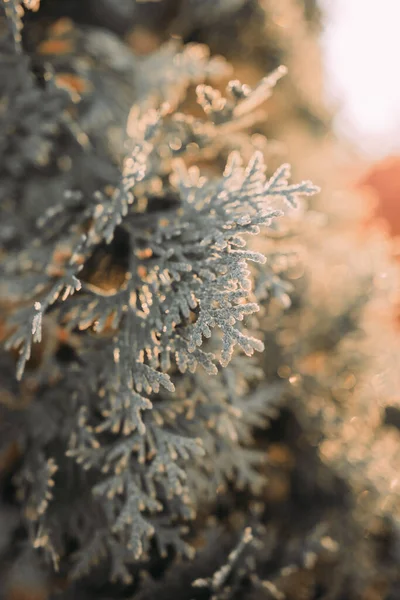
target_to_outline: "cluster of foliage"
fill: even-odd
[[[6,345],[1,354],[1,520],[8,523],[0,537],[6,595],[16,579],[41,582],[46,597],[79,598],[286,598],[395,598],[399,588],[399,434],[395,425],[398,345],[390,315],[396,291],[396,268],[379,233],[362,242],[356,237],[357,217],[328,206],[323,195],[309,212],[304,199],[319,190],[308,181],[291,184],[288,164],[269,171],[270,148],[262,133],[279,135],[279,127],[265,123],[263,105],[286,70],[279,63],[292,61],[288,39],[264,35],[279,10],[273,1],[167,2],[117,1],[49,3],[4,1],[1,18],[2,86],[1,121],[1,335]],[[322,111],[312,109],[307,94],[295,93],[282,110],[305,120],[317,135],[329,128]],[[238,72],[237,55],[262,71],[258,83],[241,83],[223,58],[211,55],[201,42],[226,55]],[[301,13],[312,19],[316,11],[313,3],[304,3]],[[164,39],[173,32],[184,36],[185,44]],[[293,1],[284,10],[298,14],[301,5]]]

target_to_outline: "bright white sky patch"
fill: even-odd
[[[339,105],[339,113],[336,122],[338,132],[355,141],[363,153],[376,157],[380,157],[394,151],[400,151],[400,0],[319,0],[325,12],[325,30],[322,41],[326,70],[326,86],[329,99]]]

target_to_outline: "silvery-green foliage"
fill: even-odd
[[[77,576],[100,556],[109,556],[110,577],[130,578],[125,565],[148,554],[152,537],[162,555],[170,547],[189,555],[191,551],[180,539],[180,524],[192,518],[202,499],[211,499],[229,480],[258,492],[264,484],[258,468],[263,457],[252,448],[252,429],[274,416],[280,388],[267,388],[257,381],[257,373],[243,365],[243,355],[263,350],[263,344],[251,331],[251,316],[259,310],[252,291],[252,262],[270,270],[263,255],[247,247],[247,238],[267,230],[285,206],[293,207],[298,196],[314,194],[317,189],[308,182],[289,184],[290,170],[285,164],[268,178],[263,157],[259,151],[244,165],[238,152],[230,152],[224,171],[204,174],[195,162],[219,158],[230,145],[224,137],[254,122],[254,113],[268,96],[283,69],[262,80],[255,90],[236,81],[229,84],[226,98],[209,85],[198,85],[196,94],[206,117],[197,119],[175,111],[186,85],[210,76],[221,61],[209,60],[203,50],[193,45],[174,55],[171,47],[161,51],[158,59],[172,62],[165,75],[161,68],[148,79],[147,103],[139,98],[128,117],[128,149],[120,179],[91,195],[77,185],[63,197],[55,198],[37,223],[39,235],[7,258],[5,283],[22,302],[11,317],[8,347],[20,351],[17,374],[20,380],[33,348],[46,332],[46,322],[62,329],[74,340],[73,359],[57,369],[54,385],[47,385],[54,365],[50,357],[42,372],[44,388],[27,412],[26,458],[15,481],[27,508],[27,516],[34,524],[35,546],[48,548],[55,564],[65,551],[65,535],[71,537],[78,548],[74,571]],[[99,255],[111,256],[116,246],[119,282],[108,286]],[[114,42],[89,50],[108,54],[100,60],[109,67]],[[173,74],[182,71],[181,87],[172,86]],[[96,156],[95,145],[88,139],[87,152]],[[87,120],[78,121],[78,126],[91,131]],[[145,78],[146,62],[140,77]]]

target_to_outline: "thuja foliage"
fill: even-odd
[[[282,123],[304,120],[316,136],[329,128],[315,102],[289,75],[285,90],[290,97],[272,124],[265,120],[263,105],[286,70],[278,65],[283,60],[293,67],[310,52],[294,45],[275,23],[283,7],[271,1],[110,2],[20,3],[4,1],[1,25],[2,77],[1,132],[1,243],[1,334],[6,348],[1,355],[1,522],[10,520],[0,539],[0,553],[18,566],[3,569],[8,594],[15,594],[15,582],[43,586],[48,597],[56,591],[66,598],[124,597],[145,598],[333,598],[395,598],[398,588],[398,432],[384,424],[386,407],[396,410],[398,347],[390,320],[397,275],[379,235],[358,243],[347,199],[345,216],[308,182],[291,183],[288,164],[269,170],[270,147],[262,133],[278,135]],[[227,62],[193,40],[203,40],[225,55],[242,74],[244,58],[260,80],[242,84]],[[314,2],[285,2],[285,15],[316,17]],[[306,195],[324,215],[307,211]],[[185,36],[185,43],[166,39],[171,33]]]
[[[205,117],[192,117],[176,111],[177,85],[168,71],[148,83],[151,108],[147,108],[142,86],[129,115],[126,154],[121,165],[121,175],[89,194],[73,177],[83,167],[78,153],[91,159],[101,181],[102,153],[78,100],[61,90],[60,78],[44,70],[42,85],[35,81],[30,61],[23,55],[12,5],[6,7],[6,24],[11,30],[9,45],[12,59],[22,56],[21,88],[5,108],[15,122],[11,143],[37,152],[30,160],[37,171],[42,165],[48,179],[67,178],[68,189],[54,187],[45,212],[37,218],[37,228],[8,254],[4,266],[4,284],[12,292],[14,306],[9,320],[6,348],[18,350],[17,379],[21,380],[34,344],[43,342],[47,327],[60,329],[68,359],[59,360],[49,351],[39,369],[36,394],[25,416],[34,423],[26,432],[25,454],[15,479],[34,532],[34,544],[49,550],[56,567],[71,544],[77,547],[76,574],[106,551],[112,564],[111,578],[131,579],[124,563],[143,558],[153,537],[162,555],[170,545],[186,553],[190,550],[180,539],[179,524],[193,517],[196,507],[233,477],[240,487],[259,484],[256,466],[260,458],[252,449],[251,429],[255,419],[266,419],[271,408],[256,397],[244,400],[239,390],[254,392],[253,370],[241,366],[240,355],[262,350],[264,345],[241,324],[259,308],[252,294],[250,262],[265,263],[265,256],[246,247],[245,236],[257,234],[281,214],[281,202],[294,206],[298,196],[314,194],[315,188],[308,182],[291,185],[286,164],[267,178],[262,154],[257,151],[245,166],[237,152],[230,152],[222,174],[203,175],[195,163],[222,154],[229,144],[229,133],[249,125],[249,116],[267,97],[280,72],[264,78],[254,90],[235,81],[228,85],[226,98],[209,85],[199,85],[195,91]],[[214,66],[200,47],[173,53],[171,61],[182,87],[208,77]],[[126,49],[122,55],[106,56],[107,61],[125,62],[134,86],[143,81],[143,71],[128,62]],[[58,144],[62,145],[64,164],[57,170],[51,165]],[[18,168],[25,178],[27,166],[20,160],[17,149],[8,171]],[[118,51],[118,41],[111,39],[98,52]],[[97,37],[89,31],[83,42],[91,49]],[[76,121],[69,109],[70,100],[78,102]],[[237,347],[235,363],[225,374],[216,367],[227,368]],[[40,118],[36,112],[59,98]],[[18,191],[25,202],[25,180]],[[219,379],[215,385],[207,382],[211,374]],[[78,156],[69,147],[75,143]],[[161,50],[160,59],[170,56]]]

